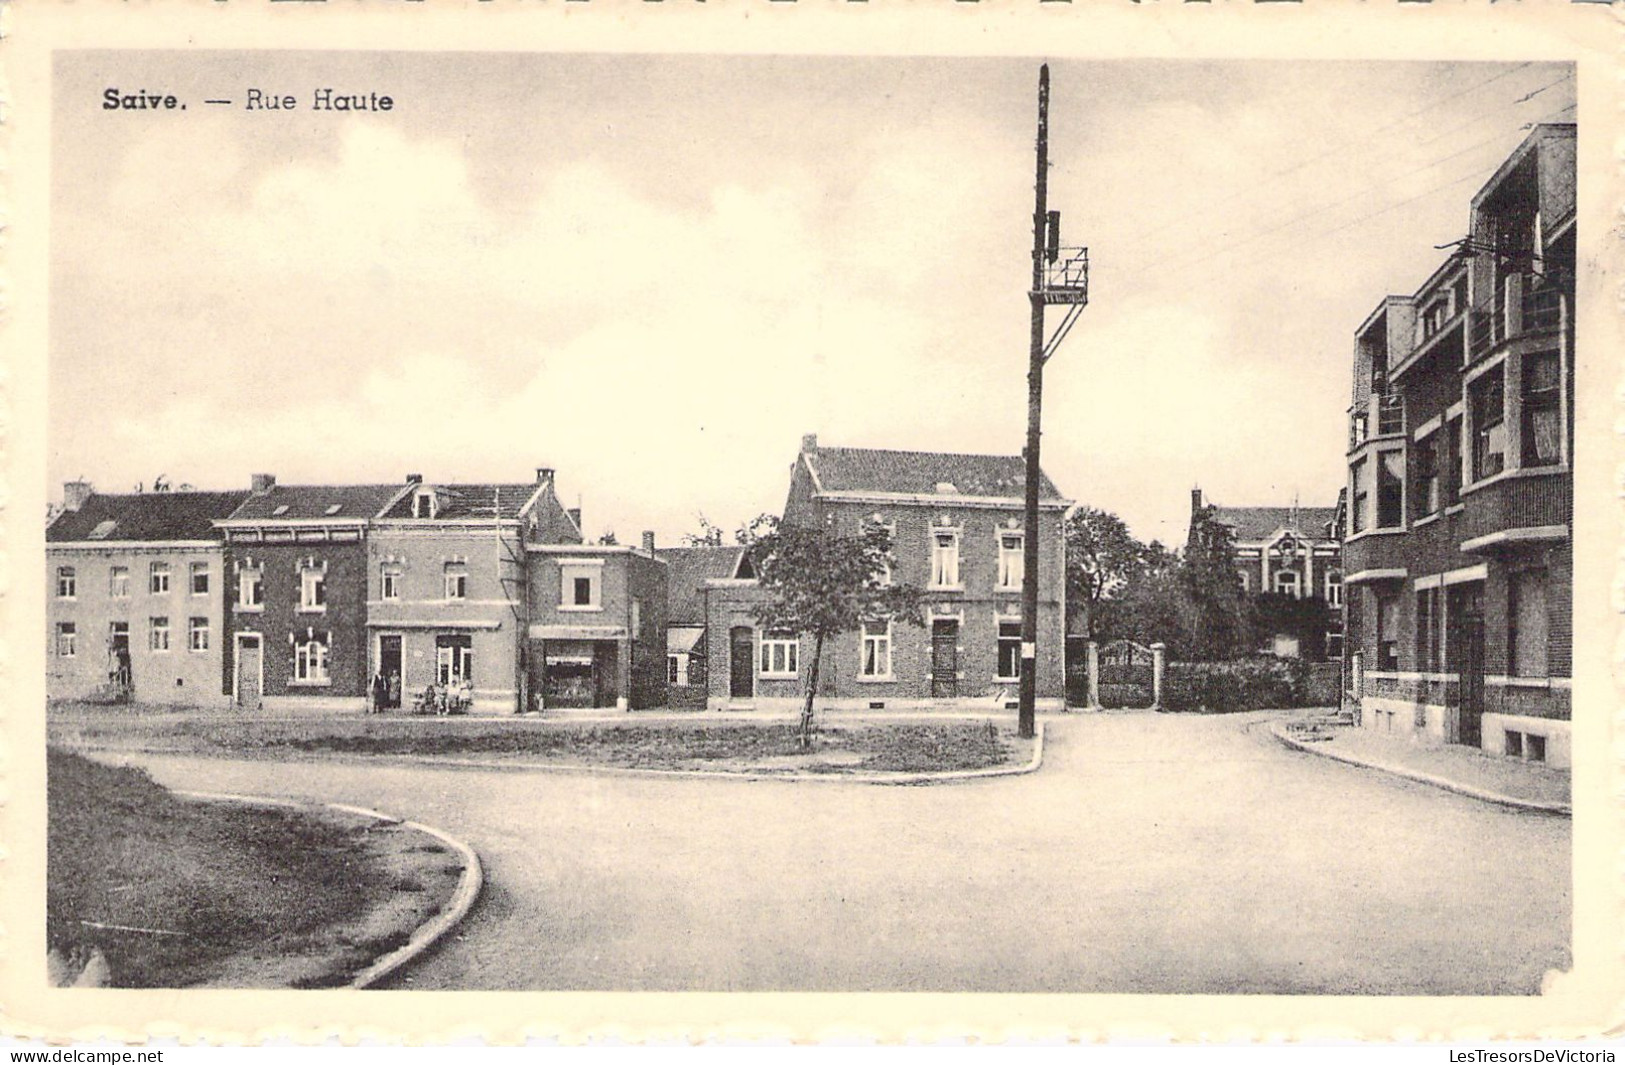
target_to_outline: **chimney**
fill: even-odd
[[[268,492],[276,483],[275,475],[264,473],[251,474],[251,490],[253,494],[262,495]]]
[[[818,440],[816,432],[802,435],[801,453],[807,453],[818,450]]]
[[[1191,512],[1193,516],[1201,512],[1204,506],[1204,502],[1203,491],[1198,487],[1194,487],[1191,491]]]
[[[567,513],[578,529],[581,528],[581,521],[582,511],[580,507],[567,509]]]
[[[540,485],[553,483],[555,474],[554,468],[543,466],[536,467],[536,483]]]
[[[405,478],[405,483],[409,485],[416,485],[423,483],[423,475],[420,473],[408,473]]]
[[[94,493],[93,485],[85,480],[81,479],[64,483],[63,500],[63,510],[68,511],[79,511]]]
[[[652,556],[655,552],[656,548],[655,532],[651,531],[644,531],[642,534],[642,547],[644,552]]]

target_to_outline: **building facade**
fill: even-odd
[[[1468,236],[1414,295],[1385,297],[1356,332],[1348,460],[1346,567],[1347,678],[1364,727],[1428,742],[1466,744],[1499,755],[1568,766],[1572,640],[1572,534],[1574,419],[1575,126],[1539,124],[1471,201]]]
[[[409,485],[283,486],[270,475],[256,474],[248,496],[228,518],[215,524],[224,534],[228,605],[226,609],[226,689],[233,703],[244,708],[347,710],[366,706],[371,659],[368,643],[369,525],[411,490]]]
[[[753,576],[748,550],[741,545],[703,546],[659,549],[657,554],[668,566],[667,629],[667,705],[674,709],[704,709],[707,705],[709,669],[706,610],[706,590],[711,581],[747,580]]]
[[[407,478],[408,489],[370,526],[367,538],[367,635],[372,672],[384,679],[385,709],[409,706],[432,686],[442,691],[466,692],[476,713],[516,713],[526,708],[524,656],[528,615],[526,596],[527,542],[579,542],[581,534],[555,496],[553,469],[539,468],[534,482],[502,484],[426,484],[418,474]]]
[[[1192,521],[1211,509],[1214,519],[1232,529],[1236,568],[1245,593],[1274,593],[1297,599],[1319,598],[1327,605],[1326,658],[1341,658],[1343,586],[1342,546],[1336,507],[1231,507],[1206,504],[1201,488],[1191,490]],[[1271,650],[1294,658],[1306,650],[1286,643],[1291,639],[1283,634],[1275,636]]]
[[[598,544],[527,543],[527,594],[530,605],[527,648],[529,708],[533,710],[608,708],[631,710],[665,706],[667,671],[667,564],[656,556],[652,534],[646,534],[643,548]]]
[[[959,704],[1002,707],[1015,702],[1022,664],[1020,630],[1022,578],[1024,461],[1017,457],[819,447],[816,436],[807,436],[792,469],[783,522],[856,536],[871,522],[888,527],[893,543],[892,579],[922,588],[925,601],[922,626],[898,621],[868,624],[825,645],[820,667],[820,694],[828,707],[886,709]],[[709,705],[716,709],[793,702],[801,697],[812,641],[798,634],[763,631],[754,614],[764,594],[752,579],[735,578],[705,581]],[[1070,506],[1046,476],[1040,490],[1039,548],[1040,578],[1036,674],[1037,704],[1044,709],[1061,709],[1064,698],[1064,516]]]
[[[99,495],[84,481],[66,484],[63,509],[47,527],[47,696],[52,698],[197,706],[225,704],[222,648],[226,643],[223,609],[224,544],[213,523],[234,511],[246,497],[244,492],[160,491],[128,495]]]

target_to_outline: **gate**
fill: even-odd
[[[1131,708],[1149,708],[1155,705],[1155,655],[1152,649],[1126,639],[1106,643],[1099,650],[1098,690],[1100,706],[1108,709]]]

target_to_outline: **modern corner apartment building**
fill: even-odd
[[[1469,234],[1414,295],[1385,297],[1356,332],[1349,444],[1345,555],[1347,676],[1365,728],[1560,766],[1570,765],[1572,562],[1576,130],[1573,125],[1539,124],[1471,201]]]

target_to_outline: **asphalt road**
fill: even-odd
[[[1135,714],[1049,719],[1046,764],[1038,775],[935,787],[663,779],[326,763],[283,764],[149,756],[140,759],[166,785],[358,803],[432,823],[471,843],[486,863],[487,890],[458,934],[396,981],[398,986],[447,989],[1033,991],[1068,992],[1462,994],[1534,994],[1545,969],[1569,965],[1570,821],[1500,808],[1280,747],[1252,716],[1219,718]]]

